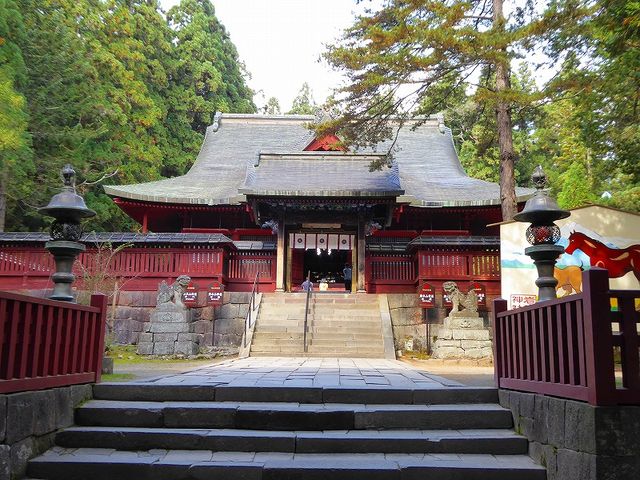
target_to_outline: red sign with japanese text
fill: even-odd
[[[209,287],[207,294],[207,300],[208,304],[213,305],[221,305],[223,302],[223,298],[224,286],[219,282],[213,282]]]
[[[476,293],[478,300],[478,306],[486,307],[486,291],[485,286],[476,281],[471,281],[469,290],[473,289]]]
[[[182,295],[182,300],[185,305],[190,308],[197,306],[198,292],[196,286],[191,283],[185,290]]]
[[[429,284],[425,283],[422,287],[419,294],[420,300],[420,306],[423,308],[435,308],[435,288]]]

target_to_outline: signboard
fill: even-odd
[[[510,299],[510,303],[511,309],[513,309],[535,304],[537,299],[537,295],[525,294],[511,294]]]
[[[476,281],[472,281],[470,284],[469,290],[473,289],[477,295],[478,301],[478,306],[486,307],[486,291],[485,286]]]
[[[425,282],[421,288],[419,295],[420,299],[420,306],[423,308],[435,308],[435,288]]]
[[[190,308],[197,306],[198,292],[195,285],[191,284],[185,289],[182,295],[182,300],[185,305]]]
[[[221,305],[223,302],[223,297],[224,287],[221,283],[216,281],[216,282],[211,283],[207,292],[207,303],[211,305]]]

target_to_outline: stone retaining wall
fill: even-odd
[[[215,307],[213,314],[214,319],[213,342],[214,347],[223,350],[227,350],[231,353],[237,353],[244,333],[244,326],[251,296],[250,292],[225,292],[223,295],[223,305]]]
[[[637,478],[640,467],[640,406],[595,407],[586,403],[534,394],[504,390],[499,390],[500,404],[512,411],[516,431],[529,439],[529,453],[532,458],[546,467],[548,480],[623,480]]]
[[[244,292],[224,292],[223,297],[223,305],[214,307],[204,306],[190,309],[193,321],[193,329],[192,333],[202,337],[201,346],[210,347],[223,353],[237,353],[244,331],[244,324],[250,298],[250,293]],[[150,315],[156,305],[156,292],[120,292],[114,316],[110,308],[108,318],[113,320],[113,341],[118,344],[138,344],[145,324],[150,321]],[[198,305],[206,305],[205,292],[199,292]]]
[[[443,308],[437,308],[427,309],[425,314],[429,325],[428,331],[422,320],[422,311],[417,294],[387,294],[394,335],[395,349],[404,351],[411,350],[418,352],[427,352],[427,344],[432,348],[436,338],[443,327],[443,321],[447,314],[447,310]],[[479,312],[486,329],[490,327],[489,314],[486,310]],[[442,305],[442,293],[436,293],[436,305]],[[487,300],[492,300],[494,296]]]
[[[28,460],[42,453],[54,445],[54,437],[57,430],[71,426],[74,422],[74,408],[92,397],[92,385],[76,385],[39,391],[24,392],[14,394],[0,395],[0,480],[18,479],[24,476]]]

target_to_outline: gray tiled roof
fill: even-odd
[[[251,162],[247,167],[247,175],[244,185],[240,188],[240,192],[248,195],[289,196],[356,196],[360,197],[383,196],[395,196],[403,194],[399,181],[397,163],[394,162],[391,168],[386,167],[379,171],[369,172],[369,166],[372,160],[381,158],[379,156],[360,154],[356,155],[339,152],[306,152],[294,154],[261,154],[258,162]]]
[[[222,234],[216,233],[149,233],[145,234],[141,233],[119,232],[93,232],[82,235],[81,242],[87,243],[106,243],[119,244],[123,243],[142,244],[175,244],[179,243],[190,244],[233,244],[232,240]],[[42,232],[0,232],[0,242],[12,243],[15,242],[23,243],[27,242],[42,243],[52,240],[50,234]]]
[[[393,196],[405,191],[398,199],[416,206],[451,206],[499,204],[499,188],[497,184],[471,178],[466,175],[458,160],[450,130],[445,128],[442,134],[436,120],[428,120],[418,128],[404,127],[399,133],[393,153],[397,171],[365,172],[355,160],[346,160],[352,164],[340,164],[324,152],[315,153],[326,160],[309,160],[316,168],[305,164],[306,160],[290,160],[285,163],[288,169],[278,170],[278,160],[267,159],[256,168],[261,152],[289,155],[300,152],[314,136],[305,127],[314,120],[314,116],[270,116],[243,114],[223,114],[217,127],[212,126],[208,128],[201,150],[193,166],[186,175],[154,182],[119,186],[105,186],[106,194],[120,198],[166,203],[201,204],[213,205],[241,203],[245,198],[244,193],[287,192],[293,195],[323,195],[358,194],[364,196],[378,195],[392,186]],[[527,198],[534,190],[517,188],[519,199]],[[376,151],[383,154],[388,152],[389,141],[377,146]],[[399,186],[394,178],[397,173]]]

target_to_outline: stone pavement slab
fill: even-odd
[[[334,387],[367,387],[411,389],[440,389],[444,387],[460,387],[461,383],[436,376],[395,360],[344,358],[290,358],[268,357],[251,357],[243,359],[235,359],[185,372],[140,380],[129,383],[148,385],[177,385],[243,387],[289,387],[302,388],[317,387],[321,388]]]

